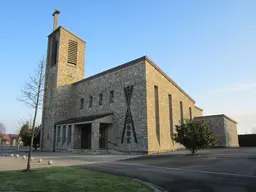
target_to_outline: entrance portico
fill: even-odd
[[[70,119],[56,123],[54,134],[54,144],[53,148],[57,150],[63,150],[82,149],[95,151],[101,149],[106,149],[108,141],[108,133],[109,125],[112,124],[112,118],[113,114],[102,114],[98,115],[88,116]]]

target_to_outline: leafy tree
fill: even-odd
[[[19,135],[20,139],[21,137],[21,141],[22,141],[24,146],[28,146],[30,145],[31,135],[31,131],[29,129],[29,123],[27,122],[23,125],[22,125]]]
[[[40,133],[41,125],[37,127],[35,127],[35,132],[33,140],[33,147],[36,151],[39,147],[40,145]]]
[[[22,125],[19,135],[24,146],[29,146],[31,145],[31,141],[32,129],[31,130],[28,122],[26,122],[26,123]],[[37,126],[39,127],[35,127],[33,139],[33,147],[36,151],[39,146],[40,142],[40,130],[41,126]]]
[[[213,133],[208,126],[207,122],[201,120],[197,120],[193,119],[194,120],[185,120],[185,123],[180,125],[176,125],[176,132],[177,132],[174,136],[175,141],[180,143],[185,146],[186,149],[190,150],[193,155],[200,149],[210,148],[214,146],[217,142],[217,138],[216,137]]]

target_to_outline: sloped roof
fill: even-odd
[[[107,117],[105,116],[113,115],[113,113],[104,113],[106,114],[101,114],[86,116],[79,117],[75,118],[71,118],[66,120],[60,121],[55,123],[55,125],[67,124],[76,123],[89,121],[93,121],[100,118]]]
[[[136,64],[141,61],[146,61],[150,64],[160,73],[170,82],[180,91],[190,100],[194,103],[195,103],[195,100],[186,93],[175,81],[171,78],[162,70],[148,57],[147,56],[143,56],[143,57],[138,58],[129,62],[125,63],[115,67],[99,73],[86,78],[79,81],[73,83],[73,85],[77,85],[76,84],[91,80],[98,77],[114,72],[123,68],[125,68],[133,65]]]
[[[199,119],[205,119],[213,117],[222,117],[227,119],[237,124],[239,123],[237,122],[231,118],[224,114],[215,114],[217,115],[213,115],[199,116],[194,118]]]
[[[86,41],[82,39],[73,33],[62,26],[58,26],[55,30],[51,32],[48,36],[49,37],[53,34],[61,29],[62,29],[74,36],[83,42],[86,43]]]

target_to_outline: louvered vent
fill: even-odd
[[[77,51],[78,43],[76,41],[70,40],[69,39],[68,50],[68,63],[70,63],[76,65],[77,63]]]

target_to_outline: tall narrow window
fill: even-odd
[[[52,35],[49,39],[48,44],[48,50],[50,47],[50,58],[49,56],[50,62],[52,67],[56,65],[57,61],[58,51],[58,41],[56,35]]]
[[[113,103],[114,101],[114,91],[112,91],[114,90],[110,91],[110,103]]]
[[[89,101],[89,108],[92,107],[93,103],[93,98],[94,97],[90,96]]]
[[[80,100],[80,109],[83,109],[84,107],[84,99],[82,97]]]
[[[64,124],[63,128],[62,132],[63,130],[62,139],[62,143],[64,144],[66,140],[66,126]]]
[[[78,43],[76,41],[70,40],[69,39],[68,48],[68,61],[67,61],[68,63],[76,65],[77,63],[77,53]]]
[[[155,114],[156,130],[156,134],[158,141],[159,145],[160,143],[160,129],[159,114],[159,100],[158,91],[158,87],[156,86],[154,86],[154,90],[155,104]]]
[[[68,144],[71,143],[71,138],[72,130],[72,126],[70,124],[68,127]]]
[[[190,120],[192,120],[192,110],[190,106],[189,108],[189,112]]]
[[[57,141],[59,144],[60,140],[61,128],[62,127],[58,126],[57,135]]]
[[[172,95],[168,95],[169,107],[169,115],[170,129],[170,135],[172,139],[173,136],[173,117],[172,102]]]
[[[57,64],[58,56],[58,41],[56,41],[53,48],[53,65]]]
[[[183,112],[183,104],[180,100],[180,121],[182,125],[184,123]]]
[[[99,105],[102,105],[103,103],[103,95],[101,94],[99,94]]]

